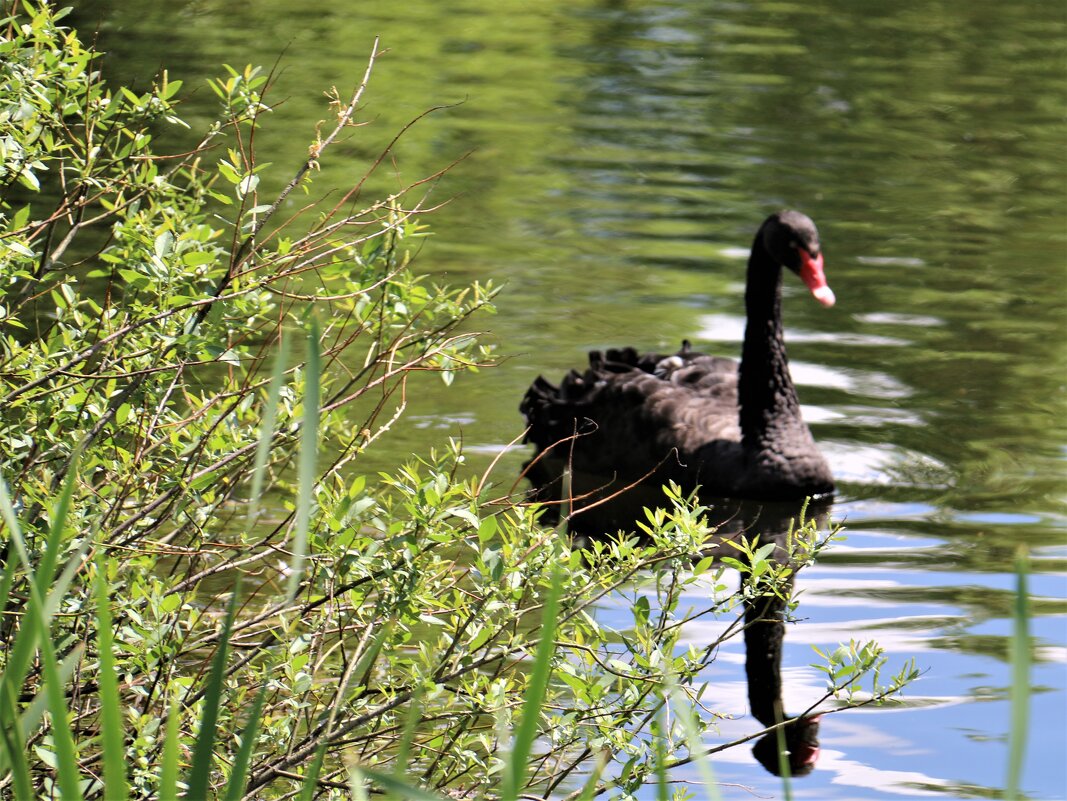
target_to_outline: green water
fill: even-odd
[[[422,267],[457,283],[477,278],[507,283],[497,315],[477,321],[505,358],[499,368],[462,378],[450,389],[430,379],[414,388],[409,414],[364,466],[368,473],[462,433],[473,470],[482,469],[522,430],[516,405],[538,372],[556,378],[592,348],[623,344],[673,350],[683,337],[714,353],[739,352],[744,254],[761,219],[780,206],[800,208],[819,223],[837,307],[822,310],[796,285],[786,289],[787,341],[805,412],[840,481],[834,515],[848,523],[849,542],[804,576],[806,621],[788,634],[786,707],[798,711],[821,692],[810,646],[874,636],[897,662],[912,654],[926,671],[902,710],[832,715],[822,723],[820,768],[792,786],[798,799],[993,798],[1005,777],[1011,555],[1020,543],[1034,548],[1034,709],[1023,786],[1030,798],[1067,798],[1067,614],[1064,500],[1067,231],[1067,21],[1062,3],[903,2],[882,6],[845,2],[495,2],[369,0],[311,6],[270,0],[96,1],[79,4],[75,19],[84,32],[96,28],[114,80],[143,82],[164,66],[193,90],[183,111],[193,124],[215,118],[215,99],[203,83],[224,63],[277,65],[276,108],[258,143],[260,158],[279,167],[268,180],[280,187],[306,154],[331,84],[346,92],[360,80],[375,34],[389,51],[377,63],[358,128],[315,179],[318,192],[351,183],[404,124],[431,107],[444,106],[406,132],[368,191],[388,191],[463,158],[433,189],[431,202],[450,201],[428,218],[436,235],[420,258]],[[716,707],[745,715],[740,655],[723,654],[709,678]],[[772,796],[782,789],[741,749],[718,764],[718,776]],[[497,466],[499,482],[510,483],[526,454],[515,448]],[[745,717],[723,726],[724,741],[754,730]]]

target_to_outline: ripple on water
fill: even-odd
[[[859,263],[872,266],[888,266],[921,267],[926,266],[926,262],[923,259],[915,257],[883,257],[861,256],[856,258]]]
[[[722,248],[717,251],[722,257],[737,260],[747,260],[750,254],[750,248],[737,247],[732,246]]]
[[[790,361],[790,371],[796,384],[841,390],[852,396],[895,400],[909,397],[912,393],[912,389],[888,373],[854,368],[836,367],[799,361]]]
[[[961,512],[954,515],[955,519],[962,522],[968,522],[990,524],[1004,524],[1008,525],[1019,524],[1032,524],[1039,523],[1043,520],[1040,515],[1002,512]]]
[[[925,454],[888,443],[880,444],[862,444],[829,440],[820,443],[838,482],[872,486],[909,487],[927,489],[944,489],[952,486],[953,474],[945,464]]]
[[[873,324],[879,324],[921,327],[941,326],[945,325],[945,321],[940,318],[932,316],[886,312],[875,312],[871,313],[854,315],[857,321]]]
[[[914,501],[892,501],[881,498],[868,498],[849,501],[847,503],[835,505],[835,516],[847,515],[850,521],[888,520],[893,521],[930,519],[939,512],[939,507],[929,503]]]
[[[879,407],[860,405],[842,405],[831,407],[810,407],[802,404],[802,412],[805,420],[809,422],[833,422],[840,425],[879,427],[887,425],[922,426],[925,422],[920,415],[908,409],[892,407]]]
[[[412,415],[408,417],[409,423],[416,429],[453,430],[458,426],[468,426],[476,422],[477,418],[474,413],[466,414]]]
[[[903,347],[912,344],[910,340],[873,334],[842,332],[820,332],[797,330],[787,327],[785,335],[787,343],[828,343],[853,346],[876,346]],[[698,318],[699,329],[696,336],[698,340],[717,342],[735,342],[739,343],[743,340],[746,321],[743,316],[724,314],[707,314]]]

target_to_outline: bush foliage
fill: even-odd
[[[360,457],[403,411],[408,383],[430,371],[447,381],[491,359],[466,320],[491,310],[492,286],[440,287],[415,271],[428,178],[370,203],[360,195],[366,176],[345,194],[314,199],[308,182],[338,136],[349,136],[374,63],[347,100],[335,93],[331,120],[309,131],[309,155],[279,192],[264,198],[254,132],[269,119],[269,76],[254,69],[232,70],[213,83],[221,117],[190,150],[170,153],[159,144],[178,125],[181,82],[163,73],[146,92],[107,86],[97,60],[50,5],[10,4],[0,25],[0,522],[3,531],[0,795],[76,798],[343,798],[365,796],[365,781],[398,795],[626,794],[696,755],[708,718],[663,718],[665,697],[699,697],[693,678],[717,649],[677,646],[685,619],[738,607],[709,557],[714,537],[700,512],[675,494],[642,541],[621,537],[576,551],[566,537],[537,525],[535,508],[494,492],[492,476],[468,477],[460,448],[430,454],[369,481],[359,475]],[[766,552],[736,564],[763,577],[747,592],[788,593],[789,566],[770,564]],[[839,692],[879,661],[875,650],[860,650],[847,674],[840,654],[831,683]],[[633,614],[624,632],[607,629],[596,610],[610,596]],[[809,528],[800,562],[817,552]],[[694,595],[708,599],[699,609],[681,605]]]

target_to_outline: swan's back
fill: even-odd
[[[686,342],[676,355],[639,354],[632,348],[589,353],[589,367],[583,372],[571,371],[557,387],[540,377],[528,391],[520,407],[529,427],[526,437],[546,459],[563,460],[576,470],[630,482],[640,480],[658,466],[654,476],[646,478],[660,484],[670,479],[690,488],[695,484],[697,451],[714,442],[723,444],[721,458],[741,458],[737,394],[738,364],[730,359],[691,352]]]

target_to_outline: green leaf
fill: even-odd
[[[195,267],[215,262],[219,258],[218,254],[204,251],[187,251],[181,256],[182,261],[186,266]]]
[[[154,245],[154,251],[156,256],[162,259],[169,255],[173,250],[175,239],[173,233],[169,231],[165,231],[155,238]]]
[[[48,701],[46,692],[40,691],[28,704],[22,714],[20,724],[23,741],[27,740],[34,735],[46,711]],[[84,652],[83,648],[79,647],[71,650],[60,664],[60,676],[65,686],[74,673],[76,668],[80,667]]]
[[[499,525],[495,516],[490,516],[483,519],[478,526],[478,538],[480,543],[485,543],[494,537],[498,531]]]
[[[225,161],[220,161],[217,166],[218,170],[223,177],[231,183],[236,185],[242,180],[235,168],[229,163]]]
[[[26,205],[19,208],[12,216],[11,230],[15,231],[25,226],[29,219],[31,209],[30,205]]]
[[[10,250],[18,254],[27,258],[35,258],[35,252],[24,244],[13,239],[7,239],[3,241],[3,245]]]
[[[125,86],[120,86],[119,89],[120,93],[125,96],[127,100],[135,106],[139,106],[141,103],[141,99]]]
[[[240,355],[232,349],[226,349],[217,356],[216,360],[222,363],[228,364],[235,367],[240,367],[241,363]]]
[[[479,529],[481,522],[477,516],[468,509],[461,507],[454,507],[447,510],[448,513],[463,520],[476,529]]]
[[[25,187],[33,191],[40,191],[40,183],[34,172],[28,168],[25,168],[19,173],[18,178],[19,183]]]
[[[608,762],[605,751],[601,750],[598,754],[594,768],[587,779],[576,801],[592,801],[597,794],[598,784],[601,776]]]
[[[36,616],[34,622],[38,630],[39,658],[45,678],[45,683],[57,764],[57,781],[64,800],[71,799],[78,801],[82,798],[81,788],[84,777],[80,769],[66,702],[65,683],[62,679],[54,648],[42,612]]]
[[[145,289],[152,285],[149,278],[140,272],[133,270],[120,268],[117,272],[123,279],[128,288],[136,290],[140,290]]]
[[[654,771],[656,779],[656,795],[657,801],[669,801],[669,791],[666,767],[667,758],[666,741],[669,730],[669,723],[667,719],[666,707],[664,704],[652,719],[651,733],[654,761]]]
[[[239,197],[243,197],[254,192],[259,183],[260,179],[257,175],[249,174],[242,178],[236,190]]]
[[[636,621],[640,624],[647,625],[650,615],[650,602],[646,596],[641,596],[634,602],[633,609]]]

